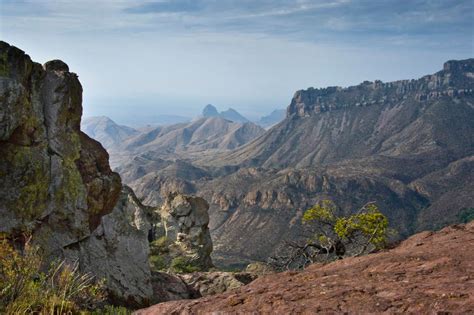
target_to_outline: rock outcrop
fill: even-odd
[[[214,266],[210,257],[213,247],[208,227],[209,219],[208,211],[209,205],[205,200],[199,197],[189,196],[178,194],[170,194],[160,211],[160,220],[157,236],[165,236],[169,243],[169,255],[171,259],[179,257],[187,264],[204,271]],[[164,232],[158,232],[162,228]]]
[[[106,283],[112,294],[112,300],[118,304],[125,304],[130,307],[146,304],[150,302],[157,302],[154,295],[151,278],[151,274],[148,262],[149,254],[148,234],[151,229],[150,217],[152,209],[142,205],[133,192],[129,187],[123,186],[119,199],[111,213],[101,217],[100,224],[88,238],[65,248],[65,257],[71,261],[78,261],[83,271],[93,273],[100,279],[105,279]]]
[[[180,278],[194,291],[199,293],[199,297],[203,297],[223,293],[238,288],[251,282],[257,278],[256,274],[244,272],[221,272],[216,271],[212,272],[195,272],[193,273],[180,275]]]
[[[289,314],[338,313],[373,314],[396,314],[400,313],[421,314],[470,314],[474,312],[474,225],[474,221],[466,225],[457,225],[446,228],[438,232],[423,232],[413,236],[394,249],[361,257],[349,258],[324,265],[313,265],[301,272],[287,272],[261,277],[249,284],[227,293],[206,297],[192,301],[180,301],[164,303],[136,312],[137,315],[165,314],[213,314],[220,313],[239,314],[256,313]]]
[[[80,124],[82,112],[82,88],[76,74],[69,72],[68,66],[60,60],[49,61],[43,66],[32,61],[22,50],[0,41],[0,217],[0,231],[20,244],[27,235],[40,248],[47,259],[61,259],[78,260],[80,269],[84,271],[90,271],[100,278],[105,278],[108,287],[118,300],[132,302],[139,305],[149,300],[152,290],[148,282],[150,272],[147,261],[148,245],[146,239],[148,224],[141,205],[128,189],[122,187],[119,175],[111,171],[108,161],[108,154],[99,143],[80,131]]]

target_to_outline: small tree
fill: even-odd
[[[322,262],[336,259],[340,259],[349,256],[355,256],[370,252],[376,249],[383,248],[386,244],[388,237],[388,220],[386,216],[382,214],[375,203],[371,202],[366,204],[354,214],[349,216],[337,216],[336,213],[337,208],[333,202],[329,200],[324,200],[306,211],[303,215],[302,221],[304,226],[310,230],[311,237],[307,238],[304,243],[292,242],[286,242],[285,247],[282,254],[270,258],[270,263],[275,267],[279,269],[299,269],[303,268],[309,264],[317,261]]]

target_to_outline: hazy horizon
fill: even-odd
[[[121,0],[113,1],[66,1],[0,0],[0,38],[28,52],[33,60],[42,63],[52,59],[60,59],[66,62],[72,71],[78,74],[84,89],[84,117],[106,115],[124,125],[132,121],[145,121],[154,115],[176,115],[190,117],[197,116],[206,104],[211,103],[221,111],[231,107],[251,119],[266,115],[275,109],[283,109],[288,105],[295,91],[309,87],[344,86],[355,85],[365,80],[377,80],[388,81],[415,78],[438,71],[446,60],[473,57],[473,1],[352,1],[348,0],[314,1],[305,0],[247,1],[178,0],[144,1]]]

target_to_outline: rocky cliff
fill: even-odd
[[[0,231],[20,245],[28,238],[40,247],[47,260],[64,259],[74,262],[78,261],[81,270],[93,272],[98,278],[105,278],[108,288],[119,301],[138,305],[145,303],[151,298],[150,272],[147,261],[148,253],[147,233],[149,229],[144,208],[129,189],[123,189],[119,175],[111,171],[108,161],[108,154],[99,143],[80,131],[80,123],[82,111],[82,88],[76,74],[69,72],[68,66],[63,61],[53,60],[43,65],[33,62],[23,51],[0,41],[0,217]]]

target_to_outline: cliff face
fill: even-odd
[[[80,123],[82,111],[82,88],[76,74],[70,72],[66,64],[58,60],[50,61],[43,66],[33,62],[23,51],[0,41],[0,217],[0,231],[19,243],[23,242],[27,234],[43,251],[48,259],[76,257],[82,270],[90,270],[102,278],[121,277],[121,286],[110,285],[111,290],[120,298],[130,298],[139,303],[147,299],[151,289],[150,284],[144,283],[143,276],[133,272],[125,276],[119,274],[136,263],[145,274],[150,272],[145,261],[133,261],[120,233],[108,238],[107,220],[101,220],[108,214],[125,233],[139,233],[140,228],[123,221],[129,217],[119,217],[117,213],[124,212],[128,205],[117,203],[128,192],[121,193],[122,184],[119,175],[110,170],[107,153],[100,144],[80,131]],[[92,252],[86,250],[92,244],[97,247],[102,246],[107,254],[88,260],[86,256]],[[136,241],[142,245],[142,256],[148,253],[146,238],[137,237]],[[97,272],[93,266],[105,266],[109,263],[118,267],[114,269],[102,269]],[[100,233],[106,233],[106,238],[99,238]],[[131,295],[127,291],[136,291],[140,293]]]
[[[346,88],[336,87],[331,87],[319,89],[310,88],[306,90],[301,90],[296,92],[287,110],[287,117],[294,115],[304,117],[323,112],[353,107],[360,107],[369,106],[377,104],[394,104],[412,98],[418,101],[427,101],[436,99],[446,96],[460,96],[473,95],[474,63],[473,59],[457,61],[453,60],[445,63],[442,70],[432,75],[428,75],[416,80],[406,80],[384,83],[381,81],[366,81],[359,85]]]

